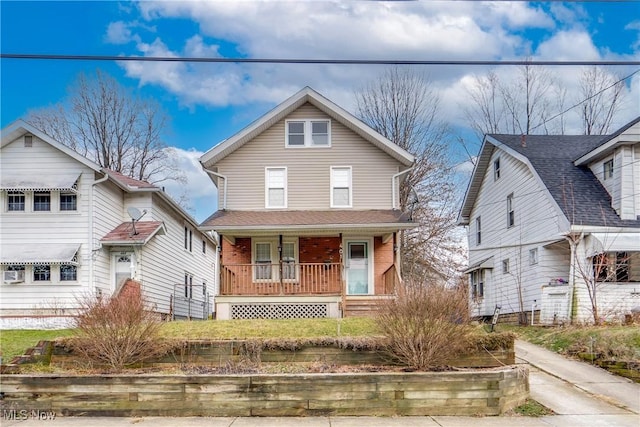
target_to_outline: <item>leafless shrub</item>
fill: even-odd
[[[407,283],[396,299],[391,301],[382,308],[377,319],[378,328],[386,337],[386,351],[392,360],[415,370],[434,370],[443,368],[449,359],[458,355],[467,348],[472,329],[468,324],[467,302],[463,292],[437,284],[427,285],[420,283]]]
[[[135,289],[128,292],[124,292],[112,297],[86,297],[79,300],[81,312],[76,321],[77,334],[71,340],[73,351],[98,364],[106,365],[117,372],[126,366],[142,362],[146,360],[164,355],[169,348],[168,344],[159,339],[159,333],[162,323],[158,316],[149,309],[140,291]]]

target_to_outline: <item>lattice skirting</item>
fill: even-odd
[[[276,303],[272,304],[231,304],[231,319],[273,319],[296,318],[324,318],[328,317],[328,304],[323,303],[293,304],[285,304]]]

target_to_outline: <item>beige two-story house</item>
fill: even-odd
[[[399,185],[413,164],[413,156],[376,132],[349,113],[307,86],[235,135],[217,145],[202,156],[200,161],[218,188],[218,211],[200,225],[202,231],[215,231],[220,239],[220,264],[219,291],[216,297],[216,312],[219,319],[250,318],[335,317],[359,314],[392,295],[400,281],[399,231],[415,226],[407,215],[399,210]]]

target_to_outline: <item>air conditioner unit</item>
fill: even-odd
[[[24,282],[24,271],[4,271],[3,274],[3,279],[4,283],[19,283]]]

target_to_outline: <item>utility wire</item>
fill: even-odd
[[[313,59],[291,58],[233,58],[211,57],[179,57],[157,56],[130,56],[96,55],[40,54],[0,53],[0,58],[5,59],[38,60],[104,61],[170,62],[213,63],[243,63],[266,64],[304,64],[361,65],[463,65],[467,66],[528,65],[561,66],[589,66],[593,65],[604,66],[640,66],[640,60],[603,60],[597,61],[589,60],[567,61],[541,60],[418,60],[384,59],[379,60],[371,59]]]
[[[592,95],[584,99],[570,107],[543,121],[530,129],[530,132],[559,117],[571,110],[598,96],[604,92],[614,87],[620,83],[630,78],[639,72],[640,72],[640,68],[630,74],[620,79],[614,83],[604,88]]]

